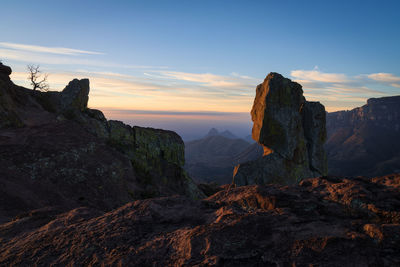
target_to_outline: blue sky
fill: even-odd
[[[400,94],[400,25],[398,1],[41,1],[2,1],[2,22],[0,26],[0,59],[14,69],[13,80],[19,84],[26,85],[26,63],[40,64],[43,71],[50,73],[49,80],[51,87],[56,90],[62,89],[69,80],[75,77],[89,77],[91,81],[91,92],[90,105],[105,110],[108,117],[123,119],[131,124],[140,123],[149,126],[169,128],[185,136],[183,128],[196,129],[202,125],[220,128],[226,127],[240,135],[245,134],[250,126],[249,116],[235,116],[240,113],[248,113],[251,107],[256,85],[260,83],[269,72],[274,71],[302,83],[307,99],[322,102],[329,111],[353,108],[364,104],[367,98]],[[142,112],[120,112],[121,110],[148,111],[149,116],[145,117]],[[178,111],[182,115],[171,115],[171,111]]]

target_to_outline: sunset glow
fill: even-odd
[[[222,5],[216,5],[212,14],[203,17],[200,4],[181,3],[176,9],[163,4],[157,9],[152,8],[152,17],[147,4],[132,3],[129,8],[121,6],[113,6],[114,13],[100,20],[99,13],[106,13],[111,3],[98,4],[95,9],[85,9],[87,13],[72,12],[73,5],[49,2],[46,6],[4,4],[7,26],[2,25],[2,39],[0,43],[0,60],[13,67],[12,79],[17,84],[28,87],[26,64],[39,64],[43,72],[49,73],[50,90],[62,90],[71,79],[78,78],[89,78],[91,87],[89,106],[100,109],[115,110],[136,110],[166,112],[170,111],[191,112],[249,113],[255,94],[255,89],[270,71],[278,72],[302,84],[305,96],[311,101],[319,101],[324,104],[327,111],[346,110],[365,104],[367,98],[399,94],[400,72],[397,65],[400,55],[399,48],[399,36],[391,35],[390,42],[380,43],[369,42],[376,28],[383,34],[398,30],[398,21],[389,10],[385,13],[386,20],[377,20],[372,23],[369,14],[374,12],[373,6],[365,5],[357,14],[357,20],[366,24],[354,24],[350,27],[345,23],[354,12],[344,10],[324,14],[317,3],[308,7],[273,3],[276,9],[285,10],[286,15],[277,20],[275,13],[255,18],[251,15],[266,8],[262,2],[250,6],[234,5],[227,14]],[[69,17],[42,29],[35,27],[35,35],[28,24],[21,22],[24,18],[23,14],[40,8],[50,8],[53,13],[48,17],[38,17],[38,24],[45,23],[53,17]],[[162,115],[140,114],[151,121],[162,118],[174,119],[215,120],[206,116],[184,115]],[[101,36],[99,29],[112,27],[108,37]],[[120,113],[108,112],[109,118],[126,119]],[[22,15],[18,19],[6,14],[15,14],[15,8]],[[329,38],[323,30],[331,26]],[[354,31],[359,33],[358,39],[351,39]],[[296,22],[296,30],[286,27]],[[269,32],[269,28],[275,28],[277,32]],[[62,22],[74,20],[73,24]],[[318,25],[309,22],[320,21]],[[287,21],[281,24],[276,21]]]

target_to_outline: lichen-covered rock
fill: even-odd
[[[184,161],[184,144],[180,136],[171,131],[149,128],[138,127],[138,126],[131,127],[119,121],[110,120],[109,122],[109,144],[126,155],[130,159],[135,170],[142,179],[140,181],[146,189],[141,198],[154,196],[167,195],[177,193],[189,196],[192,198],[203,198],[204,194],[199,190],[192,180],[183,169]]]
[[[117,207],[134,199],[134,193],[145,191],[138,182],[138,178],[129,161],[125,156],[107,145],[100,139],[92,135],[76,122],[69,120],[61,122],[32,127],[12,128],[0,131],[0,218],[11,218],[23,212],[48,206],[58,206],[60,210],[81,206],[89,206],[101,210],[107,210]]]
[[[277,73],[270,73],[266,78],[263,84],[257,86],[256,95],[251,113],[253,123],[252,136],[254,140],[286,158],[293,158],[296,149],[304,138],[304,132],[300,130],[302,127],[302,117],[300,111],[305,101],[301,85],[283,77]]]
[[[120,121],[110,120],[108,122],[101,111],[87,108],[87,101],[88,97],[84,95],[89,93],[89,82],[86,80],[78,80],[74,79],[59,95],[52,95],[53,104],[56,108],[59,120],[71,119],[80,123],[87,131],[104,140],[110,145],[129,158],[134,169],[138,175],[139,179],[137,180],[143,190],[134,194],[136,198],[144,198],[156,196],[162,196],[174,194],[181,194],[189,196],[193,198],[201,198],[205,196],[202,193],[183,169],[184,161],[184,144],[180,136],[174,132],[157,129],[140,127],[136,126],[132,127]]]
[[[251,113],[253,123],[252,138],[264,147],[264,156],[257,160],[237,165],[234,171],[234,183],[238,185],[275,183],[286,184],[292,184],[304,178],[326,175],[327,169],[326,158],[323,146],[326,138],[325,119],[325,108],[318,102],[306,102],[301,85],[288,79],[277,73],[270,73],[266,78],[263,83],[257,86],[256,95]]]
[[[96,136],[103,139],[107,139],[109,136],[109,124],[103,113],[99,110],[87,108],[79,117],[80,121],[81,124],[84,125],[87,130]]]

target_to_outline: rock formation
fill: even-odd
[[[368,100],[366,105],[347,111],[338,111],[327,114],[327,125],[328,137],[326,145],[330,174],[354,176],[361,175],[370,177],[398,172],[400,172],[400,144],[399,140],[400,132],[400,96],[394,96],[390,97],[374,98]]]
[[[394,175],[370,179],[361,178],[349,179],[330,177],[305,179],[297,186],[279,186],[275,185],[261,186],[256,185],[225,189],[204,200],[193,200],[182,196],[178,196],[138,200],[106,213],[86,208],[78,208],[62,214],[53,209],[43,209],[20,215],[12,221],[0,225],[0,266],[215,266],[400,266],[400,214],[399,210],[400,196],[400,175]]]
[[[18,98],[16,94],[12,89],[13,85],[10,80],[9,75],[11,75],[12,71],[10,67],[3,65],[0,61],[0,127],[17,126],[21,126],[22,122],[16,113],[17,108],[15,103]]]
[[[253,123],[252,138],[264,147],[264,156],[260,159],[235,166],[234,177],[234,183],[238,185],[274,183],[291,184],[299,181],[304,178],[326,175],[327,171],[326,157],[323,147],[326,138],[325,119],[325,110],[323,105],[318,102],[309,102],[305,100],[301,85],[290,80],[277,73],[270,73],[266,78],[263,83],[257,86],[256,95],[251,113]]]
[[[174,132],[136,126],[132,127],[117,121],[107,121],[101,111],[88,108],[89,80],[72,80],[62,92],[38,92],[14,85],[9,78],[10,68],[0,64],[0,203],[0,221],[8,219],[20,213],[46,206],[58,206],[62,210],[83,205],[104,210],[108,210],[133,200],[157,196],[180,194],[195,198],[205,197],[184,170],[184,144],[181,138]]]
[[[0,61],[0,71],[1,79],[4,80],[5,80],[9,79],[9,75],[10,76],[12,72],[11,67],[3,65]]]

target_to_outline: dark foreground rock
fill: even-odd
[[[323,146],[326,139],[326,131],[325,124],[326,116],[324,106],[318,102],[308,102],[304,97],[301,85],[288,79],[277,73],[270,73],[265,79],[263,83],[257,86],[255,98],[251,113],[253,123],[252,138],[264,147],[264,156],[259,159],[241,164],[235,167],[234,176],[234,183],[238,185],[259,184],[277,183],[282,184],[293,184],[304,178],[315,177],[327,174],[327,160]]]
[[[153,197],[180,194],[193,198],[203,198],[203,194],[183,169],[184,161],[184,142],[175,132],[127,125],[118,121],[107,121],[101,111],[88,108],[89,80],[85,79],[71,81],[62,92],[45,92],[33,91],[13,84],[9,77],[12,69],[0,64],[0,223],[20,214],[51,205],[57,205],[61,211],[84,205],[104,211],[118,207],[130,201]]]
[[[79,208],[59,215],[51,208],[37,210],[0,225],[0,265],[27,266],[46,265],[67,266],[97,266],[102,265],[131,266],[400,266],[400,175],[391,175],[372,179],[364,178],[351,179],[331,177],[305,179],[296,186],[247,186],[225,189],[204,200],[193,200],[180,196],[159,198],[135,201],[105,214],[86,208]]]

